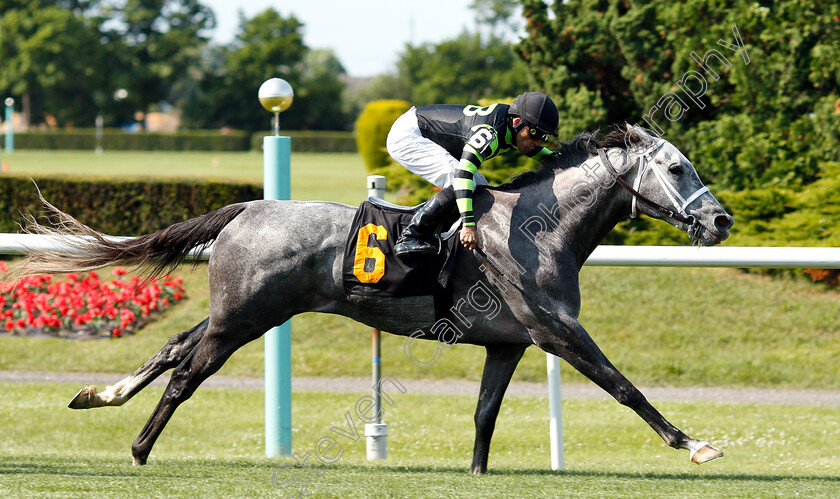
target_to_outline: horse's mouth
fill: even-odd
[[[728,238],[730,234],[728,229],[723,229],[717,228],[717,230],[711,230],[701,224],[700,226],[699,243],[704,246],[713,246],[721,243]]]
[[[698,221],[691,225],[681,223],[677,226],[688,234],[692,245],[698,244],[702,246],[713,246],[721,243],[728,238],[730,234],[728,228],[717,227],[710,229],[702,222]]]

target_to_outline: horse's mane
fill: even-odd
[[[539,169],[519,173],[508,182],[497,187],[500,190],[514,189],[533,184],[547,178],[553,178],[557,171],[579,166],[592,157],[597,156],[599,148],[619,148],[627,150],[631,147],[647,144],[657,139],[659,135],[652,131],[636,125],[625,124],[623,125],[615,125],[615,130],[598,139],[598,131],[581,133],[567,142],[561,142],[560,146],[553,150],[558,154],[546,159]]]

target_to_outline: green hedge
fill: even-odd
[[[353,153],[357,152],[356,138],[353,132],[343,131],[280,131],[281,136],[289,136],[291,139],[291,147],[293,152],[308,152],[333,153],[337,152],[348,153]],[[262,151],[263,137],[274,133],[267,131],[255,133],[251,138],[251,149],[257,151]]]
[[[154,232],[177,222],[188,219],[232,203],[257,199],[262,199],[262,183],[187,179],[136,179],[116,177],[40,176],[34,179],[46,199],[58,208],[94,229],[113,235],[138,235]],[[21,213],[37,215],[42,214],[35,187],[29,177],[6,174],[0,176],[0,232],[19,232],[18,222],[21,218]]]
[[[250,135],[245,132],[232,132],[224,134],[207,131],[189,131],[174,133],[128,133],[118,130],[109,129],[103,131],[102,145],[105,150],[157,150],[180,151],[244,151],[250,148]],[[42,132],[15,133],[15,147],[21,149],[42,149],[93,150],[96,146],[95,129],[73,129]]]
[[[127,133],[120,130],[108,129],[103,131],[102,145],[104,150],[152,150],[175,151],[236,151],[261,150],[263,137],[272,132],[260,132],[253,134],[246,132],[233,131],[222,134],[218,131],[183,131],[175,133]],[[95,129],[72,129],[40,132],[15,133],[15,148],[22,149],[91,150],[96,148]],[[352,132],[333,131],[282,131],[280,134],[292,137],[292,151],[297,152],[348,152],[353,153],[357,151],[355,136]]]

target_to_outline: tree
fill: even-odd
[[[215,28],[215,17],[213,11],[196,0],[127,0],[118,8],[110,7],[106,12],[116,27],[110,37],[125,46],[124,57],[114,61],[123,77],[120,86],[127,89],[129,97],[134,100],[141,110],[146,111],[159,102],[167,100],[178,80],[187,76],[189,68],[195,65],[208,39],[209,30]]]
[[[54,116],[61,123],[92,124],[95,113],[93,94],[106,91],[108,74],[106,70],[110,49],[99,41],[99,20],[82,17],[67,9],[35,2],[7,8],[0,19],[0,88],[8,95],[20,97],[26,122],[41,122],[46,114]],[[81,58],[75,54],[85,54]]]
[[[273,9],[269,8],[248,20],[240,10],[240,26],[235,41],[218,53],[221,66],[211,73],[205,73],[201,82],[199,98],[185,105],[185,117],[187,122],[202,127],[218,127],[225,126],[252,131],[269,129],[269,116],[257,100],[257,91],[262,82],[272,77],[280,77],[287,80],[295,88],[300,80],[301,71],[300,64],[307,50],[301,31],[303,26],[293,15],[285,19]],[[290,110],[280,114],[281,127],[286,128],[294,121],[292,117],[299,109],[295,102]]]
[[[271,7],[248,20],[240,12],[240,27],[235,42],[215,52],[216,67],[206,67],[199,88],[199,94],[185,106],[185,118],[190,125],[201,127],[217,127],[226,126],[252,131],[269,129],[270,116],[257,101],[257,90],[262,82],[273,77],[283,78],[291,84],[295,92],[295,98],[290,109],[280,114],[280,127],[286,129],[346,129],[350,124],[342,103],[344,86],[341,78],[345,71],[331,50],[310,51],[303,42],[302,25],[294,16],[283,17]]]
[[[435,44],[426,44],[416,47],[407,46],[398,63],[399,76],[411,85],[410,101],[417,105],[437,103],[476,103],[481,98],[515,95],[522,92],[527,85],[526,66],[516,57],[509,44],[494,36],[485,36],[464,32],[455,39]]]
[[[296,112],[296,128],[319,130],[341,130],[349,128],[352,124],[343,101],[346,85],[340,78],[347,74],[340,62],[331,49],[322,49],[308,51],[304,57],[301,80],[295,95],[294,106],[304,112]]]
[[[747,187],[773,183],[811,182],[818,177],[818,161],[840,159],[836,146],[831,148],[831,116],[823,113],[840,95],[840,27],[840,5],[822,0],[759,2],[744,0],[720,3],[709,0],[630,2],[623,0],[601,0],[555,1],[551,7],[554,17],[549,18],[547,5],[540,0],[523,0],[528,36],[517,47],[537,84],[559,99],[561,122],[569,119],[595,127],[628,121],[657,129],[691,157],[708,180],[724,182],[731,187]],[[591,121],[590,112],[603,108],[605,120]],[[569,92],[578,94],[579,105],[569,105]]]

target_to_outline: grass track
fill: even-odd
[[[308,478],[307,497],[743,497],[836,497],[840,492],[840,455],[831,442],[840,438],[840,408],[714,404],[658,403],[664,414],[684,430],[722,446],[727,456],[699,467],[688,462],[687,452],[668,449],[636,415],[611,401],[564,401],[566,472],[551,472],[548,465],[547,404],[541,399],[508,398],[500,414],[487,476],[473,477],[467,474],[473,439],[472,414],[474,397],[395,395],[393,407],[386,407],[385,419],[389,424],[389,460],[373,465],[364,458],[364,436],[355,442],[336,437],[345,454],[333,465],[318,464],[312,450],[321,437],[330,435],[329,426],[349,427],[344,417],[362,394],[312,393],[294,394],[293,448],[297,454],[313,453],[314,471],[322,476]],[[64,408],[76,387],[56,384],[0,384],[0,435],[0,493],[10,497],[78,497],[90,494],[100,497],[209,497],[284,496],[272,487],[272,476],[285,459],[266,460],[263,455],[262,429],[263,399],[261,391],[211,389],[201,390],[178,411],[159,440],[146,467],[131,468],[129,448],[162,391],[148,388],[124,407],[75,412]],[[277,481],[282,484],[305,472],[299,467],[279,471]]]

